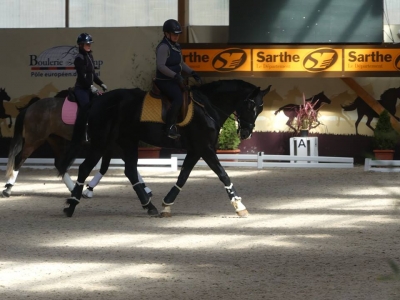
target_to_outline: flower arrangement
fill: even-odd
[[[301,131],[302,130],[309,130],[317,127],[321,124],[318,120],[319,114],[319,108],[315,110],[315,107],[319,100],[318,100],[314,102],[307,101],[303,93],[303,104],[297,109],[296,110],[296,128],[297,132]]]

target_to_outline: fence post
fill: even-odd
[[[371,160],[370,158],[366,158],[365,161],[364,167],[364,171],[369,171],[371,167],[370,164],[371,166]]]
[[[172,171],[176,172],[178,169],[178,161],[177,157],[171,157],[171,171]]]
[[[264,152],[258,152],[257,155],[258,153],[257,160],[257,167],[258,169],[262,169],[263,167],[263,158]]]

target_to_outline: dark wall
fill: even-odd
[[[264,0],[230,0],[229,15],[229,43],[282,43],[286,44],[297,43],[383,43],[383,0]]]

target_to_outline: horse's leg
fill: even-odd
[[[124,172],[126,177],[128,178],[132,185],[140,201],[143,208],[147,210],[148,215],[153,216],[158,216],[158,211],[156,207],[152,204],[151,199],[144,189],[143,185],[139,181],[137,169],[138,151],[137,147],[131,145],[129,146],[123,147],[124,153],[125,168]]]
[[[16,181],[19,172],[18,170],[14,170],[13,169],[12,174],[8,179],[5,185],[5,189],[2,191],[2,195],[1,196],[6,198],[10,197],[12,188],[14,185]]]
[[[103,155],[99,172],[96,173],[91,180],[87,185],[87,187],[85,191],[83,191],[82,197],[87,198],[92,198],[93,196],[93,190],[97,185],[108,170],[111,159],[111,155]]]
[[[286,125],[292,129],[296,132],[297,132],[297,129],[296,128],[292,126],[292,123],[294,119],[293,117],[289,117],[289,119],[286,123]]]
[[[75,185],[71,193],[71,195],[66,201],[67,207],[63,209],[64,214],[68,217],[72,217],[76,207],[80,202],[82,194],[84,183],[86,179],[89,175],[92,170],[98,162],[102,155],[101,151],[96,151],[91,148],[85,160],[79,167],[78,177]]]
[[[366,126],[368,126],[372,131],[376,130],[371,126],[371,123],[373,119],[373,117],[368,116],[367,123],[366,121]]]
[[[160,216],[163,217],[172,217],[171,210],[171,205],[173,205],[176,198],[186,182],[192,170],[201,156],[195,154],[191,152],[188,152],[182,165],[181,170],[176,183],[174,187],[172,187],[168,194],[164,198],[162,203],[163,209]]]
[[[11,128],[13,123],[12,124],[12,119],[11,115],[6,114],[5,116],[9,118],[9,123],[8,128]]]
[[[55,158],[54,163],[54,164],[58,171],[58,165],[62,155],[63,151],[68,145],[69,141],[65,139],[58,136],[53,135],[48,137],[47,141],[50,145],[53,150]],[[69,174],[65,173],[62,179],[64,183],[70,192],[74,189],[74,184]]]
[[[358,126],[360,122],[363,117],[363,115],[359,113],[358,112],[358,117],[355,123],[356,135],[360,134],[358,132]]]
[[[5,188],[2,192],[2,197],[10,197],[11,193],[11,191],[15,183],[21,167],[26,160],[33,152],[35,150],[44,143],[44,140],[38,140],[34,142],[32,141],[28,138],[26,138],[21,151],[15,156],[14,161],[14,165],[13,167],[11,176],[9,176],[5,186]]]
[[[236,211],[237,215],[241,217],[245,217],[249,214],[246,208],[241,202],[242,198],[238,196],[236,191],[229,177],[224,169],[221,164],[215,152],[212,152],[211,150],[202,156],[204,160],[207,164],[215,173],[223,183],[225,186],[226,191],[230,200]]]

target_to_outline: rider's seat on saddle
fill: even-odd
[[[170,99],[161,92],[157,86],[154,80],[153,79],[152,86],[152,87],[149,93],[150,96],[161,101],[162,108],[161,115],[163,122],[166,122],[167,112],[171,105],[171,99]],[[189,107],[190,102],[191,104],[191,98],[192,98],[189,91],[186,89],[183,93],[183,102],[180,113],[178,114],[177,123],[181,126],[179,123],[182,123],[185,119],[188,113]]]

